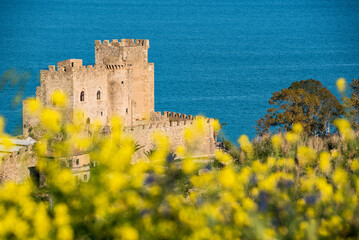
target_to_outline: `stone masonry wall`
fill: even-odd
[[[141,125],[124,127],[124,131],[130,134],[139,146],[143,146],[139,151],[135,153],[135,159],[142,157],[148,152],[154,148],[152,136],[155,131],[159,131],[162,132],[169,137],[169,140],[171,144],[171,149],[174,153],[178,146],[185,144],[184,132],[185,128],[191,126],[193,122],[193,118],[189,119],[179,119],[175,121],[167,119],[165,115],[161,115],[164,117],[160,121]],[[216,141],[214,131],[212,125],[214,119],[207,118],[206,133],[198,142],[196,151],[194,153],[195,156],[208,156],[214,154],[216,147]],[[170,112],[165,112],[166,114]]]
[[[25,180],[30,177],[30,172],[29,167],[33,167],[38,163],[32,151],[32,147],[30,146],[24,149],[19,152],[14,152],[5,156],[0,159],[0,183],[7,181],[11,181],[14,182],[19,183]]]
[[[133,82],[132,89],[132,97],[136,104],[136,110],[139,116],[138,118],[145,118],[149,113],[154,111],[154,63],[148,63],[148,57],[149,41],[137,39],[135,42],[133,39],[122,39],[119,43],[117,39],[111,41],[105,39],[102,44],[101,41],[95,41],[95,56],[96,64],[104,64],[106,65],[121,64],[125,63],[132,66]]]

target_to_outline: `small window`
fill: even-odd
[[[126,108],[126,113],[128,113],[128,108]]]
[[[103,116],[103,112],[101,112],[101,116]]]
[[[87,181],[87,175],[86,173],[83,177],[83,180],[86,181]]]
[[[71,66],[74,67],[74,63],[72,61]]]
[[[84,101],[84,91],[81,91],[80,97],[80,101]]]
[[[124,84],[124,81],[121,81],[121,84]]]
[[[87,118],[86,123],[86,124],[90,124],[90,118]]]
[[[79,159],[76,159],[76,164],[78,167],[79,163]]]
[[[101,98],[101,92],[99,91],[97,91],[97,100],[100,100]]]

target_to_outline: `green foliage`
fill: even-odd
[[[348,108],[348,117],[350,120],[352,124],[355,129],[359,129],[359,79],[353,79],[349,87],[350,93],[350,98],[343,97],[346,104]]]
[[[311,79],[298,82],[293,82],[290,87],[274,93],[269,102],[269,104],[274,106],[267,110],[267,114],[257,122],[256,130],[259,135],[263,135],[270,132],[272,127],[277,131],[290,131],[294,123],[299,123],[304,127],[304,132],[310,135],[317,135],[322,136],[331,133],[332,121],[343,114],[343,108],[340,103],[333,94],[318,81]]]

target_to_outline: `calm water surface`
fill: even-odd
[[[265,114],[272,93],[290,85],[294,81],[312,78],[320,81],[335,93],[335,80],[339,77],[344,77],[349,80],[359,77],[359,0],[307,0],[297,1],[293,0],[195,1],[147,1],[73,0],[69,1],[25,0],[2,0],[0,4],[0,74],[11,68],[31,72],[31,79],[26,82],[24,97],[34,96],[36,88],[39,84],[38,77],[40,69],[46,69],[48,65],[54,65],[59,61],[71,58],[82,58],[85,64],[94,64],[94,40],[130,38],[150,39],[149,60],[155,63],[155,111],[173,111],[190,114],[201,114],[216,118],[225,123],[225,135],[231,140],[236,140],[241,133],[254,137],[256,120]],[[7,131],[11,133],[20,128],[22,119],[21,106],[11,107],[11,103],[20,86],[7,84],[0,93],[0,114],[7,118]]]

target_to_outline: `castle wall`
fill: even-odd
[[[36,166],[37,162],[36,158],[33,155],[32,150],[32,146],[26,146],[17,151],[12,152],[5,155],[0,155],[0,183],[7,181],[11,181],[13,182],[20,183],[30,177],[30,172],[29,167],[33,167]]]
[[[151,150],[154,149],[152,136],[155,131],[159,131],[164,133],[168,137],[171,144],[171,151],[175,152],[178,146],[185,144],[184,131],[187,128],[192,125],[193,121],[192,119],[183,119],[179,121],[171,121],[167,120],[146,124],[134,126],[129,126],[124,128],[124,132],[128,133],[131,135],[138,145],[143,147],[135,153],[134,160],[142,157]],[[214,119],[207,119],[206,129],[205,134],[201,137],[196,145],[197,148],[193,151],[194,156],[212,155],[215,151],[216,147],[216,143],[214,131],[212,125]]]
[[[98,120],[104,125],[108,124],[111,115],[110,98],[108,79],[108,73],[107,69],[103,66],[94,66],[90,65],[86,67],[82,65],[80,68],[74,69],[73,74],[73,100],[72,98],[74,110],[79,110],[83,112],[86,123],[92,123],[96,120]],[[97,94],[99,90],[99,99],[97,99]],[[83,98],[81,98],[81,94],[83,91]]]

